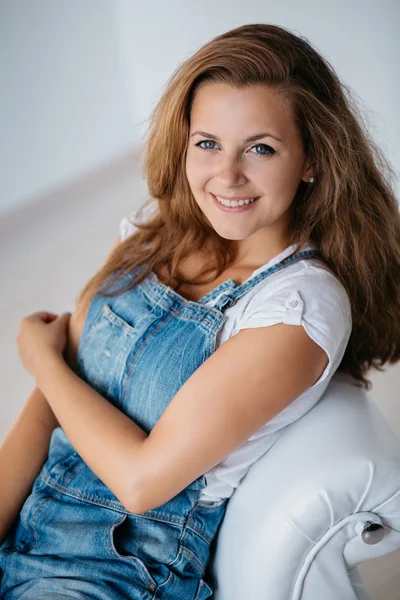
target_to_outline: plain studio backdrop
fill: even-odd
[[[67,2],[3,0],[0,5],[0,187],[1,324],[0,355],[2,390],[0,405],[0,439],[5,435],[34,386],[34,378],[23,369],[17,350],[16,338],[21,318],[38,310],[73,311],[78,291],[98,268],[118,234],[119,221],[148,197],[137,148],[148,124],[147,119],[176,66],[214,36],[246,23],[270,23],[283,26],[307,38],[331,63],[344,83],[352,87],[374,140],[378,142],[399,174],[399,49],[400,3],[395,0],[349,0],[273,2],[269,0],[204,0],[199,4],[180,0],[141,2],[134,0],[71,0]],[[375,600],[400,600],[400,555],[400,551],[362,564],[359,570]],[[400,438],[400,363],[382,371],[369,374],[374,385],[369,393]]]

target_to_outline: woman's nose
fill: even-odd
[[[223,164],[221,164],[216,177],[216,181],[226,187],[233,185],[242,185],[246,182],[246,178],[237,162],[230,161],[230,162],[225,161]]]

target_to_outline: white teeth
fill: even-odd
[[[240,206],[244,206],[242,205],[252,203],[258,198],[254,198],[251,200],[243,200],[237,201],[235,200],[231,201],[220,198],[216,196],[215,196],[220,203],[226,206],[233,207]]]

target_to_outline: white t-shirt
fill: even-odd
[[[252,464],[268,450],[282,434],[286,426],[303,416],[318,402],[342,359],[352,330],[351,306],[347,292],[334,273],[320,259],[302,259],[270,275],[245,294],[232,306],[225,310],[226,320],[217,336],[216,349],[228,339],[242,329],[267,326],[283,322],[303,327],[309,336],[326,351],[329,359],[328,365],[318,380],[278,414],[252,435],[248,440],[206,473],[207,487],[202,492],[201,501],[213,503],[230,497]],[[156,202],[142,212],[134,211],[120,221],[120,236],[123,241],[136,230],[134,224],[143,221],[159,207]],[[294,251],[295,246],[291,245],[264,265],[253,272],[251,277],[279,262]],[[301,250],[316,249],[315,244],[307,243]],[[216,298],[206,304],[212,307]]]

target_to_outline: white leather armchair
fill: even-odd
[[[370,600],[356,565],[366,560],[387,554],[400,548],[400,442],[371,398],[362,388],[357,388],[348,375],[336,371],[319,403],[299,420],[288,426],[270,450],[253,465],[229,501],[219,532],[213,543],[211,557],[205,578],[214,586],[214,600]]]

